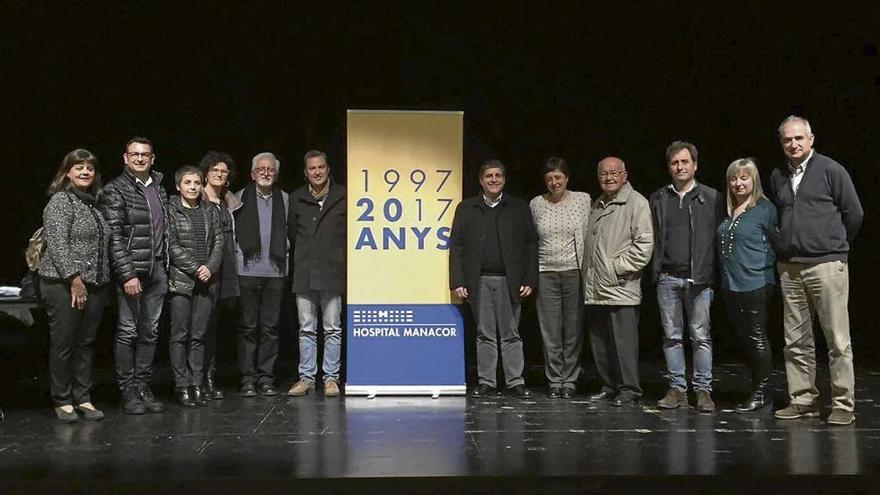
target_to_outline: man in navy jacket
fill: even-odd
[[[827,420],[830,425],[847,425],[854,421],[854,375],[847,303],[849,291],[848,262],[849,247],[862,224],[863,210],[849,174],[838,162],[812,149],[814,139],[809,122],[802,117],[788,116],[778,128],[780,142],[788,161],[787,166],[774,170],[770,181],[779,216],[779,231],[775,240],[784,309],[785,361],[790,403],[786,408],[776,411],[775,418],[782,419],[819,416],[818,391],[815,384],[816,364],[811,313],[816,313],[822,328],[829,352],[832,401],[832,411]]]

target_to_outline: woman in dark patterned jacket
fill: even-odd
[[[181,407],[207,406],[207,398],[204,392],[205,337],[210,316],[217,297],[217,276],[222,260],[223,235],[216,210],[202,200],[203,176],[197,168],[185,165],[175,173],[175,182],[179,195],[170,198],[167,210],[168,243],[169,255],[168,290],[170,295],[171,321],[169,351],[176,389],[176,397]]]
[[[92,404],[90,398],[93,345],[107,299],[106,285],[109,280],[108,257],[108,229],[97,204],[101,193],[100,175],[97,170],[97,158],[86,149],[75,149],[65,156],[48,189],[51,197],[43,213],[43,221],[46,250],[41,260],[39,269],[41,294],[47,311],[50,334],[49,365],[51,380],[51,394],[57,419],[62,422],[69,423],[78,421],[78,411],[87,420],[103,420],[104,414]]]

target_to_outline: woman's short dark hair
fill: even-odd
[[[202,171],[198,168],[194,166],[190,165],[186,165],[179,168],[175,173],[175,185],[180,185],[182,178],[186,175],[198,175],[201,179],[204,184],[204,177]]]
[[[209,170],[218,163],[224,163],[228,166],[229,174],[227,177],[228,182],[231,183],[236,179],[236,165],[234,160],[228,153],[211,150],[201,160],[199,165],[202,175],[206,177]]]
[[[101,177],[98,166],[98,159],[93,153],[85,149],[79,148],[71,151],[65,155],[54,177],[47,190],[47,194],[51,195],[59,191],[66,190],[71,187],[67,173],[76,165],[82,163],[91,164],[95,170],[95,178],[88,192],[96,197],[101,193],[102,189]]]
[[[563,173],[565,177],[569,177],[570,173],[569,167],[566,161],[562,158],[553,156],[546,159],[544,163],[543,172],[545,174],[556,171]]]

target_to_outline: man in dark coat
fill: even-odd
[[[532,394],[525,388],[523,376],[524,356],[518,327],[520,315],[521,299],[532,294],[538,283],[537,235],[527,201],[502,192],[505,182],[505,167],[499,160],[489,160],[480,167],[479,177],[482,193],[461,202],[456,209],[451,234],[450,275],[450,288],[462,299],[468,301],[477,324],[477,362],[479,383],[473,392],[474,397],[482,397],[495,393],[499,338],[506,385],[516,397],[527,398]]]
[[[698,182],[695,177],[698,167],[698,151],[694,144],[683,141],[675,141],[666,148],[666,165],[672,181],[651,194],[649,199],[652,215],[654,238],[654,249],[652,265],[652,279],[657,285],[658,305],[664,337],[663,350],[666,363],[669,388],[665,396],[657,402],[658,408],[669,409],[688,406],[684,336],[688,332],[691,342],[693,369],[692,384],[696,397],[696,409],[700,412],[712,412],[716,408],[711,396],[713,351],[710,320],[715,264],[715,240],[716,230],[722,218],[724,200],[718,191]]]
[[[325,152],[312,150],[304,155],[304,175],[308,182],[289,195],[288,234],[293,262],[293,280],[292,289],[295,294],[299,324],[299,378],[287,394],[291,396],[304,396],[313,388],[317,371],[317,333],[319,310],[324,333],[324,350],[322,368],[325,397],[335,397],[340,394],[339,377],[342,333],[341,324],[342,294],[345,288],[346,198],[344,185],[331,181]]]
[[[114,352],[117,381],[122,396],[121,407],[124,414],[142,414],[146,411],[157,413],[163,411],[163,404],[155,398],[150,388],[153,375],[153,364],[158,334],[158,324],[167,290],[165,205],[168,197],[161,183],[162,174],[151,170],[155,158],[152,143],[144,137],[134,137],[127,143],[123,157],[125,167],[122,173],[110,181],[104,190],[104,213],[110,236],[109,261],[118,283],[118,295],[119,305],[117,329],[114,341]]]

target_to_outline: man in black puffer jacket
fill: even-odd
[[[163,405],[154,396],[150,389],[158,331],[158,323],[167,289],[165,205],[168,197],[161,184],[162,174],[151,170],[155,158],[151,141],[142,137],[133,137],[127,144],[123,158],[125,165],[123,172],[109,182],[105,188],[104,215],[108,225],[110,239],[109,262],[118,284],[117,289],[119,307],[117,327],[114,343],[115,365],[118,385],[122,396],[121,407],[124,414],[142,414],[146,411],[157,413],[163,411]]]

